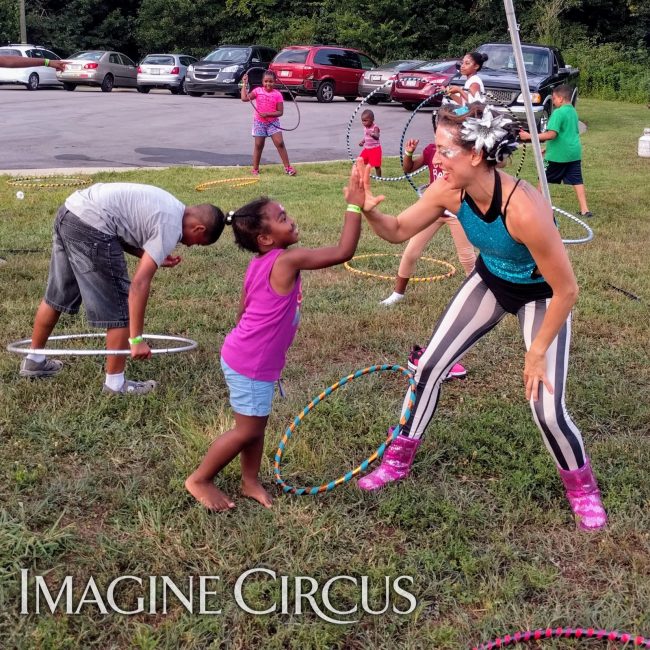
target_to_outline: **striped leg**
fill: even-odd
[[[403,429],[403,435],[416,439],[420,439],[433,416],[438,402],[442,379],[447,376],[449,370],[479,339],[496,326],[506,313],[477,273],[473,272],[464,282],[447,308],[435,328],[430,342],[419,360],[415,377],[417,384],[417,398],[415,406],[407,423]],[[403,413],[405,412],[408,399],[404,400]]]
[[[567,497],[579,527],[585,530],[597,530],[605,527],[607,523],[607,516],[601,501],[597,483],[584,449],[584,443],[578,429],[569,416],[565,404],[565,391],[571,330],[571,315],[566,322],[549,348],[546,355],[546,373],[553,387],[554,395],[550,394],[542,383],[538,402],[530,401],[533,416],[541,432],[545,444],[557,463],[559,472],[566,490]],[[527,349],[529,349],[541,325],[550,300],[541,300],[527,304],[517,313]]]
[[[547,375],[553,387],[554,395],[550,394],[542,384],[538,401],[534,402],[531,397],[530,404],[535,421],[541,432],[545,444],[558,466],[565,470],[574,470],[583,466],[586,461],[584,445],[580,432],[568,414],[565,403],[565,391],[571,332],[571,315],[566,322],[549,348],[546,355]],[[550,299],[528,303],[518,311],[518,317],[527,351],[542,324]]]

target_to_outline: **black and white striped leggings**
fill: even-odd
[[[491,330],[507,313],[475,270],[465,281],[447,308],[434,330],[431,340],[419,361],[415,377],[417,384],[417,398],[415,406],[402,434],[415,439],[420,439],[434,415],[439,397],[441,384],[450,369],[477,341]],[[531,399],[530,404],[533,416],[541,432],[545,445],[562,469],[573,470],[582,467],[586,461],[584,446],[581,434],[567,412],[565,404],[565,386],[568,367],[569,348],[571,332],[571,315],[566,322],[546,353],[547,375],[553,387],[553,396],[541,383],[539,400],[535,402]],[[525,304],[517,314],[527,350],[542,324],[550,298]]]

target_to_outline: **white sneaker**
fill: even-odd
[[[399,302],[404,299],[404,294],[396,293],[398,292],[393,292],[389,297],[379,303],[385,306],[391,306]]]

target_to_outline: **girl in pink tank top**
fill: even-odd
[[[320,248],[291,247],[299,240],[297,225],[281,204],[269,198],[262,197],[227,215],[226,224],[232,225],[237,245],[256,254],[246,272],[238,323],[225,339],[221,351],[221,363],[229,389],[235,424],[213,442],[201,464],[185,483],[187,490],[209,510],[224,511],[234,507],[235,503],[212,483],[217,474],[239,454],[242,476],[241,488],[243,494],[270,508],[273,501],[259,480],[265,429],[270,412],[275,382],[279,379],[285,364],[287,351],[292,343],[298,327],[302,297],[300,271],[325,268],[348,261],[355,253],[361,231],[361,209],[364,199],[362,179],[357,175],[351,179],[345,192],[348,204],[338,245]]]

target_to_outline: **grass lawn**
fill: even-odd
[[[613,628],[650,636],[650,345],[649,200],[650,160],[636,157],[637,140],[649,120],[646,107],[581,99],[578,113],[589,129],[583,137],[585,177],[595,241],[569,250],[581,289],[575,320],[567,404],[586,441],[612,523],[607,532],[589,535],[575,530],[559,477],[532,420],[522,386],[523,348],[515,318],[507,319],[465,357],[469,378],[445,385],[438,410],[408,480],[372,495],[349,485],[317,498],[278,495],[271,512],[238,496],[239,466],[227,467],[218,484],[236,499],[236,511],[223,516],[207,513],[186,494],[182,482],[202,458],[211,440],[232,423],[217,354],[224,336],[234,324],[248,254],[235,248],[228,230],[214,248],[182,250],[183,264],[157,274],[146,320],[148,332],[188,336],[200,342],[196,352],[129,364],[130,377],[160,379],[161,390],[140,400],[101,397],[101,357],[68,357],[64,372],[53,381],[19,380],[17,355],[0,354],[0,648],[346,648],[411,648],[458,649],[517,629],[565,625]],[[453,262],[460,273],[442,282],[412,284],[404,302],[388,311],[377,304],[390,293],[392,283],[355,276],[341,267],[304,274],[303,320],[284,373],[287,399],[277,398],[267,434],[262,476],[272,486],[272,458],[284,428],[312,397],[350,371],[375,363],[403,362],[412,342],[425,342],[441,310],[460,284],[462,271],[446,228],[429,246],[428,255]],[[384,373],[357,380],[334,394],[308,416],[287,447],[284,471],[290,482],[310,485],[334,478],[360,462],[379,444],[398,412],[406,382],[396,374]],[[245,174],[245,170],[171,170],[97,174],[94,181],[138,181],[162,186],[187,203],[211,201],[228,211],[265,192],[279,199],[298,221],[304,246],[319,246],[337,239],[344,207],[341,191],[350,166],[340,163],[301,166],[297,178],[287,178],[278,166],[264,168],[258,185],[197,193],[197,182]],[[25,190],[24,200],[0,177],[0,249],[46,249],[31,253],[0,253],[0,342],[27,337],[47,276],[52,218],[70,189]],[[384,577],[412,576],[417,609],[409,614],[333,616],[356,623],[334,626],[307,609],[285,614],[251,615],[238,607],[232,594],[237,579],[245,570],[262,566],[284,576],[310,576],[322,584],[334,576],[369,576],[371,608],[382,608]],[[169,576],[186,587],[188,576],[221,576],[210,606],[221,615],[191,614],[171,595],[167,614],[103,615],[90,603],[77,615],[20,615],[20,567],[43,576],[52,587],[73,575],[76,600],[92,575],[103,595],[109,582],[119,576]],[[279,601],[280,582],[258,573],[246,581],[245,599],[260,610]],[[386,212],[397,213],[416,198],[407,184],[382,185]],[[331,601],[341,611],[360,604],[360,589],[349,582],[336,582]],[[364,228],[358,253],[399,251]],[[571,188],[552,188],[555,205],[576,213],[578,204]],[[128,581],[115,593],[128,610],[145,591]],[[90,332],[83,316],[62,318],[56,333]],[[373,269],[395,273],[397,258],[375,261]],[[565,641],[544,643],[547,648],[584,647],[584,643]],[[560,217],[565,236],[578,236],[581,230]],[[609,282],[643,298],[637,302],[608,286]],[[419,275],[445,272],[421,261]],[[532,180],[535,168],[530,153],[523,174]],[[385,165],[385,174],[398,172],[395,161]],[[409,603],[397,597],[395,607],[405,609]]]

